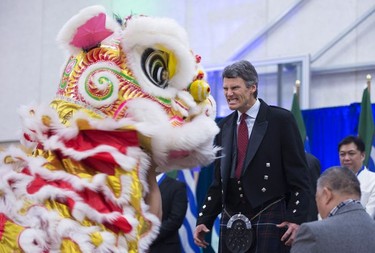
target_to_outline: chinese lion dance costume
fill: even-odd
[[[0,252],[147,252],[148,247],[157,234],[160,222],[145,200],[150,191],[148,174],[152,171],[166,172],[171,170],[206,165],[214,160],[218,148],[213,145],[213,140],[218,131],[215,121],[215,102],[209,94],[209,86],[204,80],[204,73],[200,67],[200,57],[193,54],[189,47],[186,33],[174,20],[141,16],[132,16],[120,21],[106,14],[102,6],[94,6],[83,9],[66,23],[58,35],[58,40],[68,51],[70,56],[64,68],[55,98],[47,105],[21,107],[20,112],[23,122],[22,143],[33,148],[31,153],[22,148],[11,147],[0,154]]]

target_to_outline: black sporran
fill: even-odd
[[[226,226],[225,239],[225,243],[227,247],[231,252],[236,253],[243,253],[249,250],[253,242],[253,234],[251,222],[245,215],[241,214],[236,214],[231,217],[228,222]]]

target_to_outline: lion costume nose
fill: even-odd
[[[203,80],[202,80],[199,79],[192,82],[189,87],[188,90],[196,102],[201,102],[207,99],[210,94],[210,87],[208,83]]]

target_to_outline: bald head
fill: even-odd
[[[319,178],[317,183],[319,188],[327,187],[343,196],[349,195],[354,196],[359,199],[361,197],[360,184],[356,176],[352,171],[345,167],[336,166],[327,169],[323,172]]]
[[[319,212],[322,218],[326,218],[331,210],[335,207],[340,203],[348,199],[360,200],[361,197],[360,184],[355,174],[349,169],[345,167],[336,166],[326,169],[321,175],[318,180],[317,185],[316,200]]]

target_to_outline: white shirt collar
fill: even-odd
[[[250,108],[249,109],[246,113],[249,117],[254,119],[256,118],[260,108],[260,102],[257,98],[256,101],[252,107]],[[238,117],[237,122],[239,123],[241,115],[243,114],[239,112],[238,113]]]

